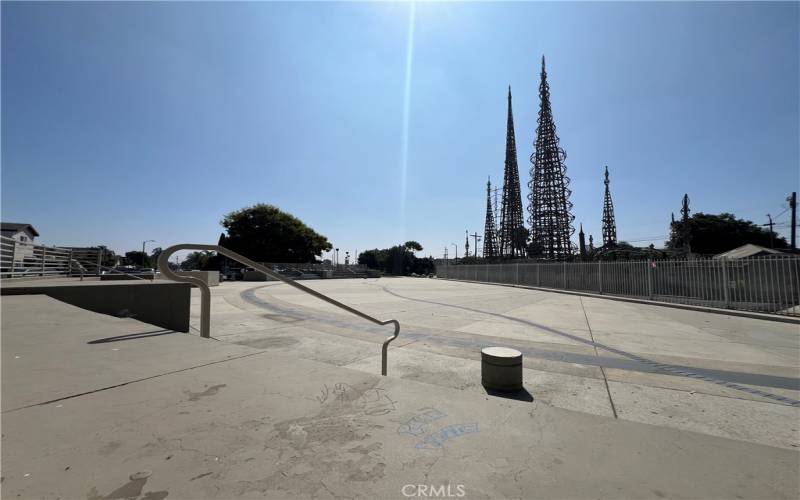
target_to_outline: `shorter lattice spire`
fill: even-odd
[[[469,234],[468,230],[465,230],[466,235],[465,244],[465,257],[469,257],[469,246],[470,248],[469,241]]]
[[[496,229],[491,199],[491,183],[490,178],[487,181],[487,191],[486,210],[485,227],[483,243],[483,258],[493,258],[498,256],[496,234]]]
[[[616,227],[613,203],[611,196],[609,186],[610,184],[608,168],[606,165],[604,177],[605,191],[603,214],[602,221],[602,227],[603,245],[607,247],[614,246],[617,242]]]

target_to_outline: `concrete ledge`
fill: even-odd
[[[176,271],[176,274],[180,276],[186,276],[198,278],[205,282],[210,287],[219,285],[219,271]]]
[[[126,274],[114,274],[108,273],[100,276],[100,281],[131,281],[150,280],[154,279],[154,275],[151,273],[144,273],[132,275]]]
[[[184,283],[162,282],[154,282],[138,280],[131,280],[114,283],[96,281],[88,282],[61,282],[36,284],[32,283],[15,286],[3,286],[0,290],[0,296],[41,294],[87,310],[119,317],[129,317],[167,329],[183,332],[189,332],[191,285]]]
[[[787,323],[796,324],[800,324],[800,317],[785,316],[772,314],[738,310],[717,308],[702,306],[642,299],[613,295],[609,295],[586,292],[532,286],[501,283],[496,283],[468,280],[461,280],[436,277],[441,280],[520,288],[596,298],[605,299],[649,305],[668,307],[710,313]]]

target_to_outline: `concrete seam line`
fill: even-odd
[[[165,376],[179,373],[216,364],[227,362],[252,356],[266,353],[266,350],[257,352],[202,364],[146,377],[125,382],[80,393],[62,397],[47,401],[31,404],[8,410],[2,411],[2,414],[9,413],[38,406],[42,406],[65,400],[71,399],[129,385],[140,382]]]
[[[603,377],[604,384],[607,391],[607,393],[614,418],[618,418],[618,416],[612,396],[610,390],[607,377],[603,366],[600,366],[601,373]],[[578,296],[579,300],[585,319],[590,335],[593,344],[593,349],[595,353],[595,356],[600,357],[597,349],[588,317],[588,315],[583,304],[581,296]]]

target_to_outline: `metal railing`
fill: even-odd
[[[533,263],[522,262],[498,264],[444,265],[436,267],[439,278],[579,291],[676,303],[795,316],[800,316],[800,256],[770,256],[745,259],[718,259],[630,261],[570,262]]]
[[[215,252],[265,274],[270,277],[284,282],[319,299],[378,325],[394,324],[394,334],[382,343],[382,363],[381,374],[386,377],[387,371],[387,359],[388,345],[399,336],[400,323],[396,319],[382,321],[305,286],[237,253],[217,245],[191,244],[177,244],[163,250],[158,259],[158,267],[163,276],[174,281],[192,284],[200,289],[201,297],[201,306],[200,325],[201,337],[210,338],[210,302],[211,294],[209,285],[201,279],[196,277],[179,275],[169,268],[169,258],[173,253],[183,250],[202,250]]]
[[[5,278],[51,277],[58,276],[71,276],[79,273],[84,274],[89,273],[99,276],[103,254],[103,248],[71,248],[39,245],[27,242],[23,242],[7,237],[0,237],[0,277]],[[80,261],[87,266],[83,270],[77,269],[73,265],[75,261]]]

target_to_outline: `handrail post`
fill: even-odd
[[[41,275],[45,277],[45,266],[46,252],[46,248],[43,244],[42,247],[42,251],[41,258],[42,256],[41,267]]]

